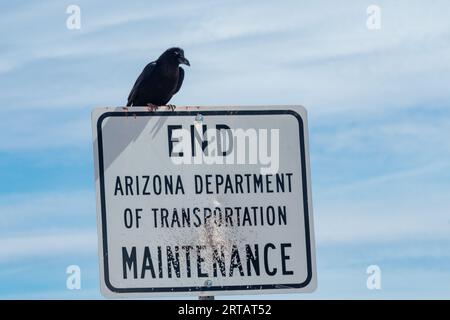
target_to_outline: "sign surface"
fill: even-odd
[[[128,297],[152,295],[204,295],[312,292],[316,287],[315,245],[313,227],[306,110],[299,106],[277,106],[273,107],[178,107],[174,112],[164,109],[153,112],[141,107],[95,109],[92,114],[97,201],[101,288],[102,294],[107,297]]]

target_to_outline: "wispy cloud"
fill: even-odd
[[[353,182],[339,186],[339,188],[333,188],[328,190],[325,194],[337,194],[348,193],[364,189],[373,189],[391,183],[415,180],[419,176],[424,176],[432,174],[438,174],[447,170],[450,166],[450,162],[439,162],[433,163],[420,167],[408,170],[403,170],[388,174],[367,178],[359,181]]]
[[[56,257],[62,255],[96,254],[97,250],[97,239],[96,230],[65,230],[57,232],[50,232],[47,230],[41,234],[22,236],[0,237],[0,262],[22,259],[32,259],[38,257]]]
[[[14,236],[26,235],[32,232],[45,233],[45,231],[57,230],[61,228],[85,227],[91,225],[95,225],[96,218],[95,209],[95,197],[93,191],[83,190],[71,190],[66,192],[58,191],[51,191],[45,192],[41,191],[0,196],[0,233],[4,236]]]
[[[95,201],[92,183],[85,171],[92,160],[90,111],[94,106],[122,105],[136,77],[146,63],[155,58],[167,47],[177,45],[184,47],[191,62],[183,88],[171,102],[180,105],[226,105],[303,104],[308,108],[310,119],[315,221],[319,251],[319,297],[372,297],[365,287],[365,265],[373,259],[403,274],[386,273],[391,288],[377,297],[414,297],[424,290],[443,297],[448,272],[434,269],[427,281],[414,282],[423,272],[411,272],[411,268],[434,258],[448,259],[450,225],[448,209],[450,144],[448,139],[450,95],[446,85],[450,80],[450,24],[447,16],[450,6],[446,0],[425,4],[421,1],[377,1],[382,9],[382,30],[372,32],[366,29],[366,8],[373,2],[353,0],[344,6],[328,1],[305,2],[285,1],[276,5],[269,1],[178,1],[159,3],[140,1],[117,3],[81,0],[82,30],[71,31],[66,28],[66,8],[69,2],[26,2],[2,4],[0,28],[3,32],[0,47],[0,102],[4,114],[0,126],[3,136],[0,142],[3,176],[7,177],[3,190],[9,195],[0,195],[0,263],[9,267],[0,276],[3,280],[22,271],[17,261],[32,263],[39,258],[56,268],[52,261],[60,255],[95,256],[97,248]],[[8,183],[18,190],[26,187],[29,179],[40,179],[50,172],[59,175],[58,185],[45,184],[45,189],[35,180],[31,191],[13,195]],[[63,290],[39,288],[28,297],[73,297]],[[79,152],[84,166],[71,165],[69,156]],[[52,161],[36,165],[33,155],[37,154]],[[75,186],[72,177],[78,174],[87,178]],[[12,290],[7,297],[23,297],[26,293]],[[95,290],[86,292],[86,297],[97,297]],[[43,276],[53,280],[54,274],[43,271]]]
[[[394,203],[390,203],[381,207],[374,205],[375,208],[359,207],[352,205],[345,206],[339,205],[334,205],[333,208],[326,206],[316,208],[316,230],[317,234],[316,238],[318,243],[324,245],[329,245],[376,244],[380,245],[390,243],[393,245],[398,242],[405,241],[439,241],[450,244],[450,222],[448,209],[444,207],[429,207],[423,206],[419,208],[413,208],[407,205],[402,206]]]

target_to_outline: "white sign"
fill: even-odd
[[[204,295],[312,292],[316,287],[316,272],[306,109],[300,106],[266,107],[178,107],[174,112],[162,108],[155,112],[142,107],[95,109],[92,115],[95,163],[101,284],[102,295],[109,297],[128,297],[152,295]]]

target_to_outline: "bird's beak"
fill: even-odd
[[[180,64],[184,64],[188,66],[190,66],[190,64],[189,60],[184,57],[185,56],[180,56],[178,59],[178,60]]]

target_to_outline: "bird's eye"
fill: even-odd
[[[175,51],[174,53],[175,55],[179,55],[181,53],[179,51]]]

